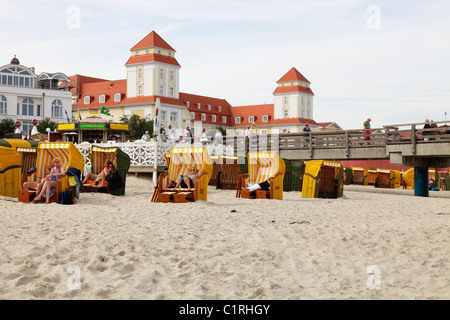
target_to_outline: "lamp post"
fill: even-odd
[[[50,133],[51,129],[50,128],[46,128],[46,132],[48,133],[48,142],[50,142]]]

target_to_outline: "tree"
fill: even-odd
[[[6,133],[14,133],[15,131],[15,123],[13,119],[9,118],[4,118],[0,123],[0,138],[4,138]]]
[[[49,118],[44,118],[43,120],[39,121],[39,122],[36,127],[37,127],[38,132],[45,134],[47,134],[46,128],[50,128],[52,130],[50,131],[55,131],[57,127],[57,123],[53,121]]]
[[[140,139],[145,132],[146,131],[148,131],[151,137],[153,134],[153,120],[147,120],[143,118],[138,115],[134,114],[135,115],[131,115],[131,117],[126,115],[120,119],[120,121],[130,126],[130,132],[131,130],[130,138],[133,140]]]

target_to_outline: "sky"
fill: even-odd
[[[7,65],[16,54],[23,66],[36,67],[36,72],[62,72],[69,76],[77,74],[113,80],[126,79],[126,64],[132,47],[153,30],[176,50],[176,58],[180,64],[180,92],[225,99],[233,106],[254,105],[274,102],[273,92],[279,79],[294,67],[310,81],[314,95],[314,121],[319,122],[335,122],[345,129],[360,129],[364,120],[371,117],[373,129],[386,125],[424,122],[425,117],[437,121],[450,119],[450,1],[435,0],[417,1],[318,0],[314,1],[292,0],[160,0],[156,1],[126,0],[82,0],[60,1],[0,0],[0,65]]]

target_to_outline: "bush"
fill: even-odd
[[[13,119],[9,118],[6,118],[1,121],[0,122],[0,138],[4,138],[6,133],[14,133],[15,131],[15,123]]]

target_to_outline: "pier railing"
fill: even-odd
[[[318,131],[306,133],[289,133],[262,135],[254,135],[250,139],[243,136],[225,136],[219,144],[216,140],[202,141],[196,141],[193,146],[205,146],[211,155],[241,156],[245,157],[248,152],[254,151],[263,152],[270,151],[281,152],[289,150],[308,150],[311,158],[315,150],[326,149],[344,149],[348,157],[352,148],[364,148],[383,147],[396,144],[409,144],[414,155],[418,144],[439,143],[450,143],[450,127],[442,126],[438,128],[423,129],[423,123],[408,124],[392,125],[371,129],[369,134],[365,134],[363,130],[350,130],[329,132],[323,131]],[[129,155],[131,160],[131,169],[142,168],[141,172],[153,172],[166,165],[164,156],[164,152],[169,152],[172,146],[191,146],[186,141],[150,142],[139,140],[134,142],[120,143],[94,144],[102,146],[116,146]],[[77,145],[86,160],[86,164],[90,164],[89,153],[92,145],[86,142]],[[437,124],[443,124],[443,122],[437,122]]]

